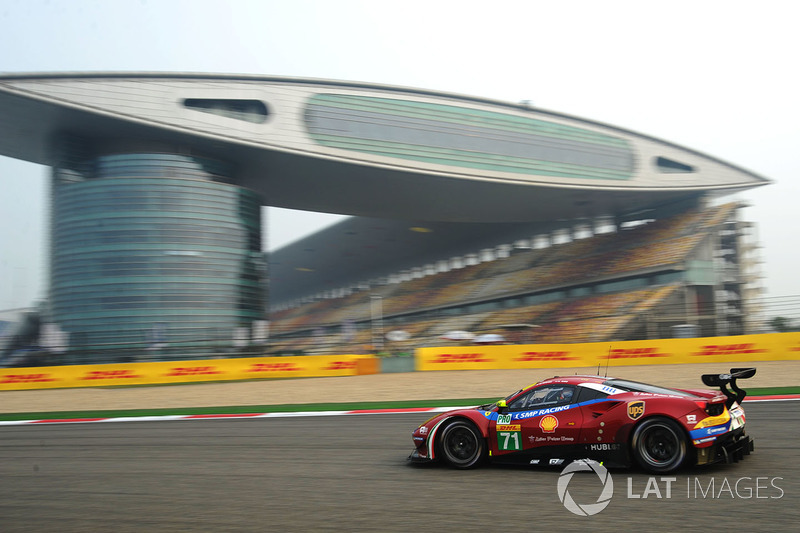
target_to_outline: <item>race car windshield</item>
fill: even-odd
[[[524,389],[520,389],[515,392],[505,397],[504,400],[508,401],[509,400],[513,397],[520,393]]]
[[[689,393],[677,390],[642,383],[624,380],[613,379],[605,381],[603,384],[609,386],[619,389],[635,392],[643,392],[656,394],[675,395],[690,397],[696,397]]]

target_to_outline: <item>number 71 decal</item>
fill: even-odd
[[[503,451],[514,450],[521,450],[521,425],[497,425],[498,449]]]

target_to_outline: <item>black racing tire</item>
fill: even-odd
[[[476,467],[484,461],[486,454],[486,442],[478,429],[470,422],[466,420],[455,420],[442,429],[438,441],[438,448],[441,458],[452,467],[460,469],[467,469]]]
[[[644,420],[636,426],[632,435],[631,446],[632,452],[637,464],[645,470],[652,473],[667,473],[678,469],[685,461],[687,457],[687,438],[685,432],[677,423],[670,419],[662,417],[652,417]]]

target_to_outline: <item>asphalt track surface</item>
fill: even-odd
[[[800,509],[800,401],[747,403],[748,428],[756,443],[756,452],[741,463],[680,471],[672,482],[636,471],[611,470],[615,490],[608,506],[597,515],[584,517],[571,514],[558,499],[557,484],[562,468],[508,467],[491,466],[461,472],[437,465],[411,465],[405,460],[411,449],[411,430],[428,416],[424,414],[360,415],[356,416],[8,426],[0,428],[0,531],[438,531],[607,530],[675,531],[682,529],[797,531]],[[579,504],[595,504],[603,486],[597,475],[577,472],[568,485],[569,494]]]

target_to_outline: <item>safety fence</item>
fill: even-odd
[[[493,369],[571,368],[581,367],[598,368],[608,366],[707,363],[722,363],[734,365],[738,362],[800,360],[800,332],[741,336],[577,344],[543,344],[433,347],[417,349],[413,358],[406,358],[401,362],[384,360],[373,355],[344,355],[268,357],[93,365],[82,365],[0,369],[0,391],[7,390],[162,384],[278,378],[350,376],[384,372]]]
[[[679,339],[668,339],[606,343],[475,346],[454,346],[442,348],[422,348],[416,351],[416,371],[494,369],[595,367],[664,364],[721,363],[791,360],[800,359],[800,332],[738,336]]]
[[[0,370],[0,390],[12,390],[109,386],[142,385],[279,378],[339,376],[349,376],[360,374],[377,373],[375,357],[371,355],[342,355],[338,356],[311,356],[247,358],[119,364],[58,366],[8,369]]]

